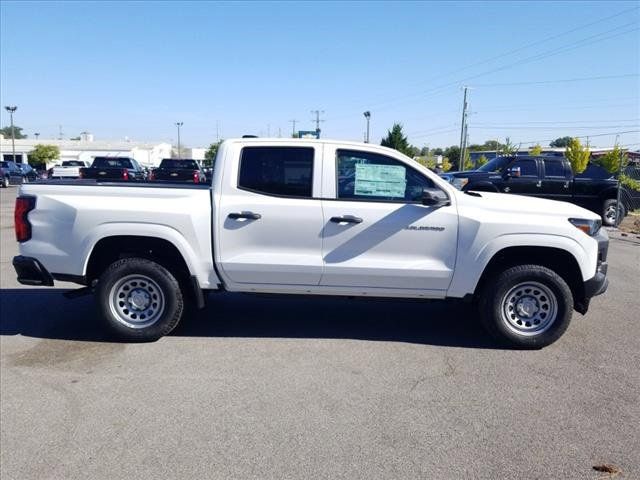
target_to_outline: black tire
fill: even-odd
[[[603,225],[608,226],[615,226],[617,222],[616,213],[620,214],[620,218],[624,218],[626,215],[626,210],[622,204],[616,210],[617,199],[606,199],[603,203],[601,215],[602,219]]]
[[[99,309],[106,326],[121,339],[129,341],[154,341],[171,332],[178,324],[183,315],[184,307],[183,295],[178,282],[172,273],[162,266],[150,260],[142,258],[126,258],[117,261],[110,265],[101,276],[98,283],[96,294]]]
[[[2,180],[2,188],[8,188],[10,184],[9,178],[5,176]]]
[[[571,290],[563,278],[553,271],[540,265],[523,265],[509,268],[498,275],[494,282],[489,279],[479,298],[479,306],[482,324],[489,333],[502,343],[513,347],[533,349],[542,348],[555,342],[568,328],[573,313],[573,298]],[[533,317],[528,315],[535,310]],[[515,300],[514,304],[508,300]]]

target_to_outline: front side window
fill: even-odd
[[[521,159],[523,160],[518,160],[514,162],[511,166],[513,168],[520,168],[520,177],[538,177],[537,164],[535,160],[529,159]]]
[[[244,189],[268,195],[308,198],[312,198],[312,185],[314,152],[313,148],[303,147],[243,147],[241,155],[238,187]]]
[[[425,189],[439,196],[447,196],[431,180],[412,168],[397,160],[380,154],[350,150],[338,150],[336,162],[337,184],[337,198],[342,199],[352,199],[370,201],[419,202]]]

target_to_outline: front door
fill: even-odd
[[[325,153],[325,189],[333,198],[323,200],[324,224],[322,231],[324,271],[320,285],[331,287],[372,288],[403,290],[408,293],[420,291],[443,297],[451,279],[455,262],[458,222],[455,205],[428,207],[421,204],[422,192],[426,189],[439,198],[447,198],[446,192],[424,173],[397,158],[363,150],[331,149],[327,145]]]
[[[538,162],[534,159],[530,158],[516,158],[507,168],[511,170],[520,168],[520,176],[509,175],[503,174],[503,181],[499,192],[534,196],[538,196],[542,195],[542,183],[538,166]]]
[[[216,245],[222,275],[229,286],[241,289],[242,284],[319,285],[323,264],[321,255],[322,239],[320,234],[323,222],[321,200],[317,198],[320,190],[322,145],[301,145],[293,147],[269,146],[268,142],[263,145],[235,147],[241,151],[230,151],[227,155],[240,156],[240,162],[226,162],[227,168],[223,174],[222,191],[218,198],[220,203],[216,212],[219,236]]]

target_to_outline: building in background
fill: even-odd
[[[37,139],[15,139],[15,147],[16,163],[28,163],[28,156],[37,144],[56,145],[60,150],[60,157],[57,161],[46,166],[47,169],[66,160],[78,160],[92,162],[96,156],[133,157],[142,167],[157,167],[163,158],[170,158],[172,154],[172,144],[163,142],[153,143],[126,141],[95,141],[93,135],[87,132],[83,132],[79,140]],[[12,160],[12,150],[11,139],[0,136],[0,151],[2,160]],[[183,153],[198,154],[200,149],[183,148]]]

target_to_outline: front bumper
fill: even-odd
[[[596,271],[594,276],[588,280],[584,282],[583,289],[584,294],[582,299],[575,304],[575,309],[579,312],[583,314],[588,311],[590,301],[592,297],[600,295],[606,292],[609,282],[607,275],[608,266],[607,259],[609,240],[608,236],[603,229],[594,237],[598,244],[598,254]]]
[[[54,281],[52,275],[47,270],[37,259],[20,255],[13,258],[13,262],[12,262],[17,274],[17,279],[19,283],[32,286],[54,286]]]

